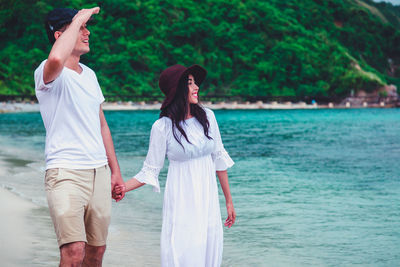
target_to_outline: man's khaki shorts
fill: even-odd
[[[58,242],[59,247],[65,244],[73,242],[83,241],[92,246],[104,246],[106,242],[111,213],[111,174],[108,165],[93,169],[78,170],[58,168],[46,170],[45,185],[50,213],[53,221]]]

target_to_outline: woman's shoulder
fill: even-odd
[[[203,107],[203,109],[206,113],[208,119],[210,119],[215,120],[215,116],[214,112],[210,109],[205,107]]]
[[[153,123],[153,128],[155,128],[159,130],[164,132],[168,130],[171,126],[171,119],[167,117],[161,117]]]

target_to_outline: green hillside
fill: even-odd
[[[55,0],[32,1],[0,0],[0,95],[34,95],[33,70],[47,57],[50,47],[43,26],[44,15],[54,7],[65,6],[79,8],[99,5],[101,10],[89,27],[91,34],[91,52],[82,57],[82,61],[96,71],[104,93],[108,95],[160,95],[157,82],[159,74],[164,67],[177,63],[188,65],[196,63],[203,65],[210,72],[202,89],[209,95],[254,96],[294,96],[300,98],[307,96],[340,98],[358,90],[372,91],[386,84],[400,85],[400,70],[395,71],[400,64],[400,8],[384,3],[375,3],[370,0],[271,0],[267,1],[253,0],[210,0],[200,1],[180,0],[160,1],[156,0],[142,1],[105,0],[97,2],[78,0],[65,1]]]

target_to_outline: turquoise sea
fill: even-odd
[[[321,110],[225,110],[215,111],[225,146],[236,164],[228,171],[237,217],[236,225],[224,231],[224,247],[223,266],[400,266],[400,109],[359,109]],[[0,159],[6,167],[6,174],[0,177],[1,186],[36,204],[38,208],[32,211],[32,224],[37,225],[35,249],[24,261],[36,266],[56,266],[58,259],[58,251],[48,213],[43,184],[45,130],[39,113],[16,113],[12,114],[0,114]],[[159,241],[161,225],[162,194],[153,193],[151,187],[145,187],[129,193],[121,203],[113,203],[113,213],[108,247],[103,266],[159,266]],[[146,154],[151,125],[158,117],[158,111],[129,111],[123,112],[109,111],[106,115],[113,137],[124,180],[139,172]],[[220,196],[222,217],[227,217],[222,192]],[[163,188],[165,183],[166,166],[161,173],[160,180]]]

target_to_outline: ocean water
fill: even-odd
[[[400,266],[400,109],[345,109],[339,110],[259,110],[215,111],[225,146],[236,164],[228,171],[233,199],[237,214],[236,224],[230,229],[224,229],[224,247],[223,266]],[[0,172],[0,182],[1,186],[36,204],[38,208],[32,211],[32,222],[38,230],[33,252],[25,260],[36,266],[56,266],[58,259],[58,251],[48,212],[43,185],[44,163],[44,127],[39,113],[18,113],[14,114],[0,114],[0,160],[5,171]],[[155,193],[147,186],[128,193],[123,201],[113,204],[113,213],[108,246],[103,266],[159,266],[159,243],[163,194]],[[151,125],[158,117],[158,111],[105,112],[111,130],[124,179],[128,179],[139,171],[146,155]],[[226,217],[223,194],[220,189],[221,214]],[[165,184],[167,163],[160,175],[161,186]]]

